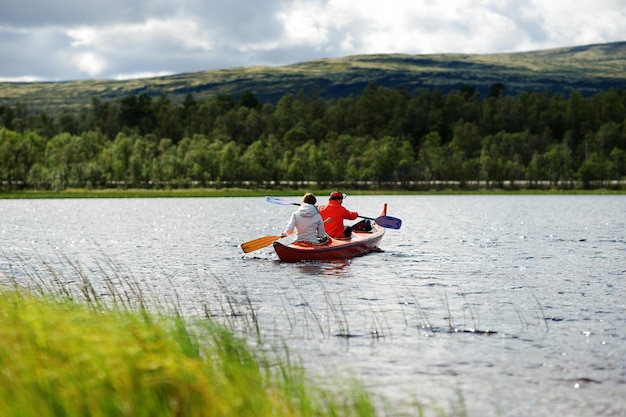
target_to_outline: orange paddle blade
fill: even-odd
[[[262,237],[249,241],[245,242],[240,245],[244,253],[246,253],[257,250],[270,245],[274,242],[281,238],[280,234],[279,236],[266,236]]]

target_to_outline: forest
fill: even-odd
[[[56,114],[30,111],[26,103],[0,106],[0,187],[5,190],[44,190],[124,188],[257,187],[296,186],[310,181],[322,186],[410,190],[429,189],[438,184],[460,188],[516,186],[525,188],[624,187],[626,176],[626,92],[614,89],[588,96],[578,93],[526,92],[507,96],[505,84],[495,83],[484,97],[473,87],[464,87],[444,94],[437,90],[390,89],[371,82],[359,95],[327,100],[313,95],[285,93],[276,103],[261,103],[250,89],[237,97],[223,95],[200,100],[190,93],[181,103],[173,103],[167,96],[131,95],[109,101],[95,97],[77,112],[64,109]]]

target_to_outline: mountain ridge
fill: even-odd
[[[166,76],[126,80],[100,80],[96,79],[54,82],[22,82],[18,83],[0,82],[0,105],[13,105],[18,102],[23,103],[31,110],[55,113],[64,107],[76,110],[90,103],[94,96],[102,100],[112,100],[129,95],[147,94],[154,97],[165,95],[174,102],[181,102],[188,93],[204,98],[226,95],[238,96],[246,90],[252,90],[260,102],[276,102],[287,93],[296,94],[301,91],[309,95],[332,99],[360,94],[369,83],[374,82],[381,86],[412,91],[419,89],[440,89],[443,93],[465,87],[473,87],[485,96],[494,83],[503,83],[506,94],[515,95],[522,91],[537,92],[550,91],[566,94],[575,90],[584,95],[590,95],[613,88],[626,89],[626,41],[521,52],[485,54],[374,54],[318,59],[276,67],[264,66],[252,66],[183,73]]]

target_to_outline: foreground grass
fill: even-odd
[[[33,296],[20,291],[0,291],[0,408],[3,416],[35,417],[60,416],[131,416],[135,417],[184,416],[371,416],[375,414],[370,398],[358,387],[351,387],[345,395],[329,393],[308,384],[299,368],[288,363],[274,363],[251,352],[244,341],[238,339],[229,331],[209,321],[194,323],[193,328],[178,317],[158,317],[153,314],[104,309],[100,306]]]

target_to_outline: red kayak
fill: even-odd
[[[352,234],[350,238],[340,239],[330,238],[325,244],[314,244],[306,242],[297,242],[286,245],[277,241],[273,243],[274,249],[281,261],[292,262],[307,260],[326,260],[350,258],[363,255],[368,253],[375,249],[385,233],[385,228],[376,223],[375,219],[365,219],[352,226]],[[380,216],[386,216],[387,205],[384,203]]]

